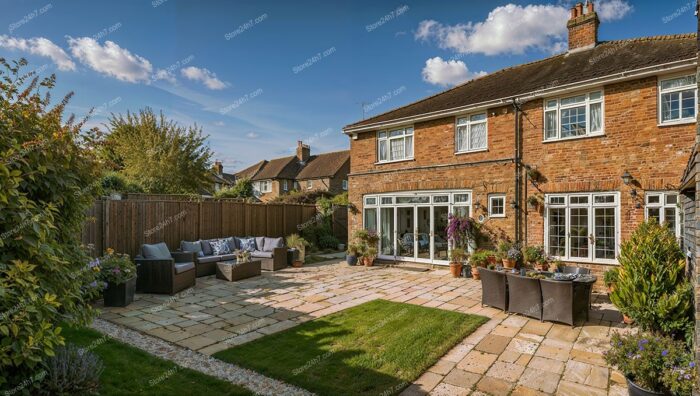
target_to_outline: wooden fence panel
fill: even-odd
[[[284,206],[280,204],[271,204],[265,206],[266,210],[266,233],[265,235],[273,237],[281,237],[285,236],[284,223]]]

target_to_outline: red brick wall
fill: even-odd
[[[657,77],[643,79],[604,86],[604,120],[605,136],[543,143],[543,100],[537,99],[522,105],[523,162],[537,169],[548,180],[539,186],[540,192],[527,182],[527,193],[619,191],[621,199],[621,236],[624,241],[644,217],[644,190],[676,190],[695,141],[695,124],[657,126]],[[358,140],[351,140],[351,174],[349,178],[350,200],[361,210],[364,194],[416,190],[469,188],[474,192],[473,200],[481,203],[482,211],[487,209],[487,193],[507,193],[506,203],[514,199],[514,166],[512,162],[514,141],[514,115],[511,106],[488,109],[488,151],[465,154],[454,154],[454,116],[414,124],[414,160],[377,165],[376,133],[360,133]],[[528,244],[543,244],[544,230],[543,214],[537,209],[529,209],[526,218]],[[507,217],[503,219],[490,219],[486,225],[513,238],[515,215],[507,203]],[[638,197],[632,198],[629,187],[623,184],[620,177],[627,169],[635,180]],[[362,210],[349,218],[349,229],[351,233],[362,225]],[[527,207],[523,199],[521,208]],[[602,266],[596,266],[597,273]]]

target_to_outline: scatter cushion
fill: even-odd
[[[240,249],[243,250],[247,251],[252,252],[256,250],[255,242],[255,238],[243,238],[241,239],[240,240]]]
[[[195,264],[192,262],[187,262],[185,263],[176,263],[175,266],[175,274],[179,274],[192,269],[195,268]]]
[[[142,254],[144,258],[149,259],[162,259],[160,260],[173,259],[167,246],[164,242],[156,244],[144,244],[142,247]]]
[[[202,250],[205,256],[208,256],[213,254],[213,250],[211,244],[212,241],[216,241],[215,239],[213,240],[201,240],[201,242]]]
[[[214,241],[210,242],[213,252],[214,255],[218,255],[219,256],[223,254],[227,254],[231,253],[228,241],[225,239],[221,239]]]
[[[240,249],[240,246],[238,238],[234,237],[226,238],[227,242],[228,241],[230,251],[233,252]]]
[[[280,238],[271,238],[265,237],[264,240],[264,245],[262,251],[269,252],[273,252],[275,247],[276,248],[283,247],[283,238],[279,237]]]
[[[256,250],[263,251],[264,245],[264,241],[265,237],[255,237]]]
[[[251,253],[251,257],[256,258],[273,258],[273,253],[271,252],[260,251],[256,250]]]
[[[196,257],[200,257],[204,256],[204,251],[203,253],[201,241],[187,242],[189,241],[181,241],[180,250],[182,251],[193,252],[198,256]]]

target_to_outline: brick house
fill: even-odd
[[[207,191],[208,195],[210,195],[214,192],[224,189],[232,187],[235,185],[236,179],[235,175],[230,173],[225,173],[223,170],[223,166],[222,162],[217,160],[212,167],[212,171],[210,176],[213,186],[212,191]]]
[[[681,212],[677,206],[680,181],[695,142],[697,97],[696,72],[697,65],[696,34],[685,34],[610,41],[598,41],[599,19],[591,2],[585,7],[580,3],[571,9],[567,52],[538,61],[503,69],[421,100],[345,127],[351,142],[350,200],[360,211],[349,218],[349,232],[361,228],[376,229],[380,235],[380,259],[448,265],[445,225],[449,213],[466,214],[479,221],[494,243],[503,238],[528,245],[544,245],[550,256],[600,272],[617,263],[619,244],[647,217],[657,217],[681,235]]]
[[[337,194],[347,190],[347,178],[350,168],[349,150],[311,155],[310,147],[299,140],[297,146],[296,155],[261,161],[237,173],[235,178],[250,178],[253,182],[255,194],[260,200],[266,202],[295,190],[324,191]]]

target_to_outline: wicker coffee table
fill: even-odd
[[[261,261],[257,260],[239,263],[235,260],[228,260],[226,261],[217,262],[216,269],[216,278],[231,281],[235,281],[261,275]]]

